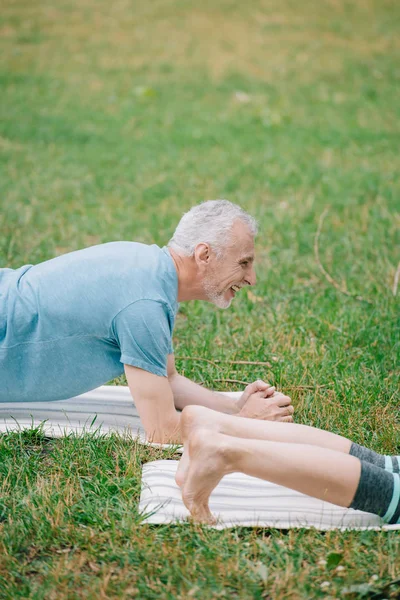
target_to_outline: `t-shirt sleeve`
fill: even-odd
[[[152,300],[140,300],[133,303],[121,311],[113,320],[113,332],[121,351],[120,362],[137,367],[160,376],[167,376],[167,355],[172,352],[172,327],[167,307],[163,303]]]

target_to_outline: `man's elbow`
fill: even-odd
[[[172,385],[172,384],[179,376],[178,372],[174,369],[173,369],[169,371],[168,370],[167,376],[169,384]]]

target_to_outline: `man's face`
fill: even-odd
[[[231,231],[231,238],[222,256],[218,258],[213,254],[205,276],[203,280],[204,291],[208,300],[220,308],[228,308],[234,297],[241,287],[255,284],[256,278],[253,264],[254,260],[254,238],[248,226],[241,221],[236,221]]]

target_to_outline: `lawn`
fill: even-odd
[[[177,366],[182,373],[217,390],[238,389],[257,378],[266,379],[293,397],[296,421],[327,428],[384,453],[400,453],[399,383],[400,329],[399,309],[400,213],[399,209],[400,85],[400,5],[393,0],[304,0],[255,0],[249,5],[228,0],[201,3],[179,0],[79,0],[3,0],[0,15],[0,266],[14,267],[39,262],[72,250],[112,240],[132,240],[165,245],[183,211],[204,199],[229,198],[255,215],[261,224],[257,244],[257,287],[241,293],[227,312],[199,302],[181,304],[174,337]],[[400,574],[400,536],[395,533],[238,530],[219,532],[195,525],[144,527],[137,511],[142,463],[169,455],[140,446],[135,440],[103,436],[49,440],[36,430],[0,437],[0,599],[141,598],[145,599],[280,598],[400,598],[399,586],[390,585]],[[236,364],[252,360],[263,365]]]

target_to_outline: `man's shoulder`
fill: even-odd
[[[167,305],[174,314],[177,295],[177,275],[171,258],[164,249],[156,245],[147,245],[139,242],[123,241],[113,241],[84,249],[76,252],[74,256],[65,256],[65,263],[74,285],[83,283],[101,298],[112,299],[113,310],[117,313],[129,305],[142,300],[156,301]]]
[[[133,261],[143,259],[162,253],[161,249],[154,245],[150,246],[142,243],[129,241],[113,241],[74,250],[49,259],[34,266],[34,271],[39,271],[43,272],[48,270],[60,272],[63,268],[76,267],[85,268],[86,265],[99,267],[99,263],[105,266],[112,264],[119,261],[124,264],[131,259]]]
[[[149,255],[153,255],[161,252],[161,249],[155,245],[150,245],[134,241],[111,241],[85,248],[77,252],[82,254],[97,254],[102,255],[106,254],[113,255],[121,255],[127,257],[131,254],[142,255],[144,256]]]
[[[75,267],[80,271],[91,270],[93,267],[97,272],[102,271],[109,271],[122,274],[127,270],[136,270],[152,268],[163,260],[164,253],[162,249],[155,245],[147,245],[139,242],[129,241],[112,241],[84,248],[58,257],[49,262],[56,264],[59,268],[66,267]]]

